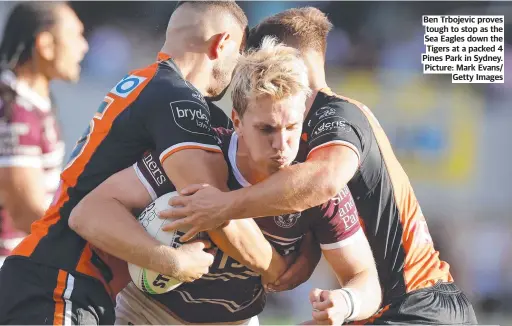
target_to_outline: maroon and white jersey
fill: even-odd
[[[175,290],[165,294],[151,295],[152,298],[160,302],[181,319],[190,323],[232,322],[248,319],[258,314],[263,310],[266,300],[259,275],[250,270],[217,248],[214,262],[210,268],[210,272],[192,283],[185,283]],[[324,250],[339,248],[353,241],[356,235],[360,236],[363,232],[359,223],[358,213],[350,193],[346,187],[341,193],[322,206],[315,207],[300,213],[258,218],[255,220],[268,240],[280,254],[287,255],[298,250],[302,239],[308,231],[312,231]],[[148,153],[134,167],[140,179],[154,199],[175,189],[165,174],[156,153]],[[220,128],[215,128],[219,143],[229,167],[229,188],[233,190],[242,188],[250,185],[238,169],[236,159],[238,137],[233,131]]]
[[[54,192],[57,188],[64,155],[64,145],[58,127],[57,121],[49,100],[38,95],[26,84],[16,79],[15,75],[8,71],[4,71],[0,76],[0,83],[11,88],[16,94],[15,100],[7,110],[3,100],[0,97],[0,167],[16,167],[39,168],[44,169],[44,185],[47,192],[46,203],[50,204]],[[0,240],[0,255],[8,254],[24,235],[12,227],[12,219],[3,208],[0,214],[1,221]]]

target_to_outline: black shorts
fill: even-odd
[[[451,283],[438,282],[434,286],[417,290],[407,294],[402,298],[387,305],[373,317],[363,322],[355,322],[354,324],[388,325],[392,324],[397,325],[411,324],[442,325],[477,325],[477,320],[473,308],[466,296],[455,284]]]
[[[65,271],[36,263],[24,257],[11,256],[7,258],[0,271],[0,325],[87,325],[114,324],[115,320],[114,304],[103,285],[100,281],[78,274],[73,275]]]

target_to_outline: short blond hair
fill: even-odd
[[[279,100],[296,95],[303,95],[305,99],[312,93],[309,87],[307,67],[301,58],[298,50],[277,42],[275,38],[271,37],[267,37],[262,40],[261,46],[258,50],[252,49],[239,59],[232,82],[233,89],[232,96],[233,108],[241,118],[246,111],[248,106],[249,100],[264,96],[268,96],[275,100]]]

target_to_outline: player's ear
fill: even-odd
[[[49,61],[53,60],[55,57],[55,47],[54,36],[49,32],[45,31],[40,33],[36,36],[35,45],[35,49],[37,52],[44,60]]]
[[[219,33],[212,36],[208,42],[209,46],[208,47],[208,56],[211,60],[215,60],[219,58],[220,57],[222,52],[225,51],[226,47],[230,45],[231,41],[230,43],[231,38],[230,34],[226,32],[222,32],[224,33]]]
[[[241,130],[240,125],[241,127],[241,120],[239,115],[234,108],[232,111],[232,120],[234,128],[237,134],[240,135],[242,131]]]

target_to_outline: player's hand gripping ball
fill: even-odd
[[[176,192],[170,192],[158,198],[144,209],[144,211],[138,216],[138,221],[151,236],[163,244],[176,248],[180,247],[182,244],[178,239],[188,231],[188,227],[183,228],[166,232],[161,230],[165,225],[175,220],[173,219],[163,219],[159,218],[158,213],[163,210],[169,209],[168,200],[179,194]],[[161,294],[166,293],[176,288],[183,283],[178,280],[169,276],[163,275],[157,272],[143,268],[128,262],[129,273],[132,280],[139,289],[147,293],[154,294]]]

